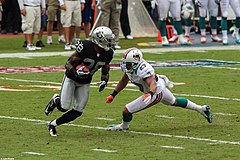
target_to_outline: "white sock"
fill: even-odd
[[[186,108],[193,110],[200,111],[204,110],[203,109],[203,107],[192,102],[193,101],[187,100],[188,102]]]
[[[206,29],[201,29],[201,36],[206,36]]]
[[[236,39],[240,39],[239,34],[239,28],[235,28],[235,32],[234,30],[236,37]]]
[[[222,30],[222,32],[223,38],[227,38],[228,37],[227,34],[227,30]]]
[[[215,29],[211,29],[212,36],[213,35],[217,35],[217,30]]]
[[[185,26],[185,35],[188,36],[190,35],[191,26]]]
[[[50,124],[54,126],[57,126],[56,120],[57,119],[53,120]]]
[[[47,36],[47,39],[50,39],[48,40],[52,39],[52,36]]]

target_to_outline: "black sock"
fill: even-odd
[[[56,119],[56,124],[59,125],[66,123],[67,123],[74,120],[78,117],[82,115],[82,112],[79,112],[73,109],[69,111],[62,115],[60,118]]]

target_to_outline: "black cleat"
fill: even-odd
[[[54,94],[53,96],[45,108],[45,113],[47,116],[50,115],[56,106],[55,99],[60,98],[58,94]]]
[[[50,124],[52,123],[50,122],[47,127],[48,127],[48,129],[50,136],[54,136],[52,137],[58,136],[56,129],[56,126]]]
[[[41,40],[40,40],[36,42],[36,46],[39,47],[45,47],[45,46],[42,42]]]

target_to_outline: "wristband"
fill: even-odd
[[[150,94],[151,94],[152,98],[154,94],[152,91],[151,91],[147,92]]]
[[[114,97],[120,92],[117,91],[115,89],[111,95]]]

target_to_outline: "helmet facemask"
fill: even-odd
[[[133,73],[133,71],[137,69],[139,65],[142,61],[142,55],[141,51],[136,48],[131,48],[127,50],[123,56],[122,63],[123,65],[124,63],[127,72],[132,73]]]

